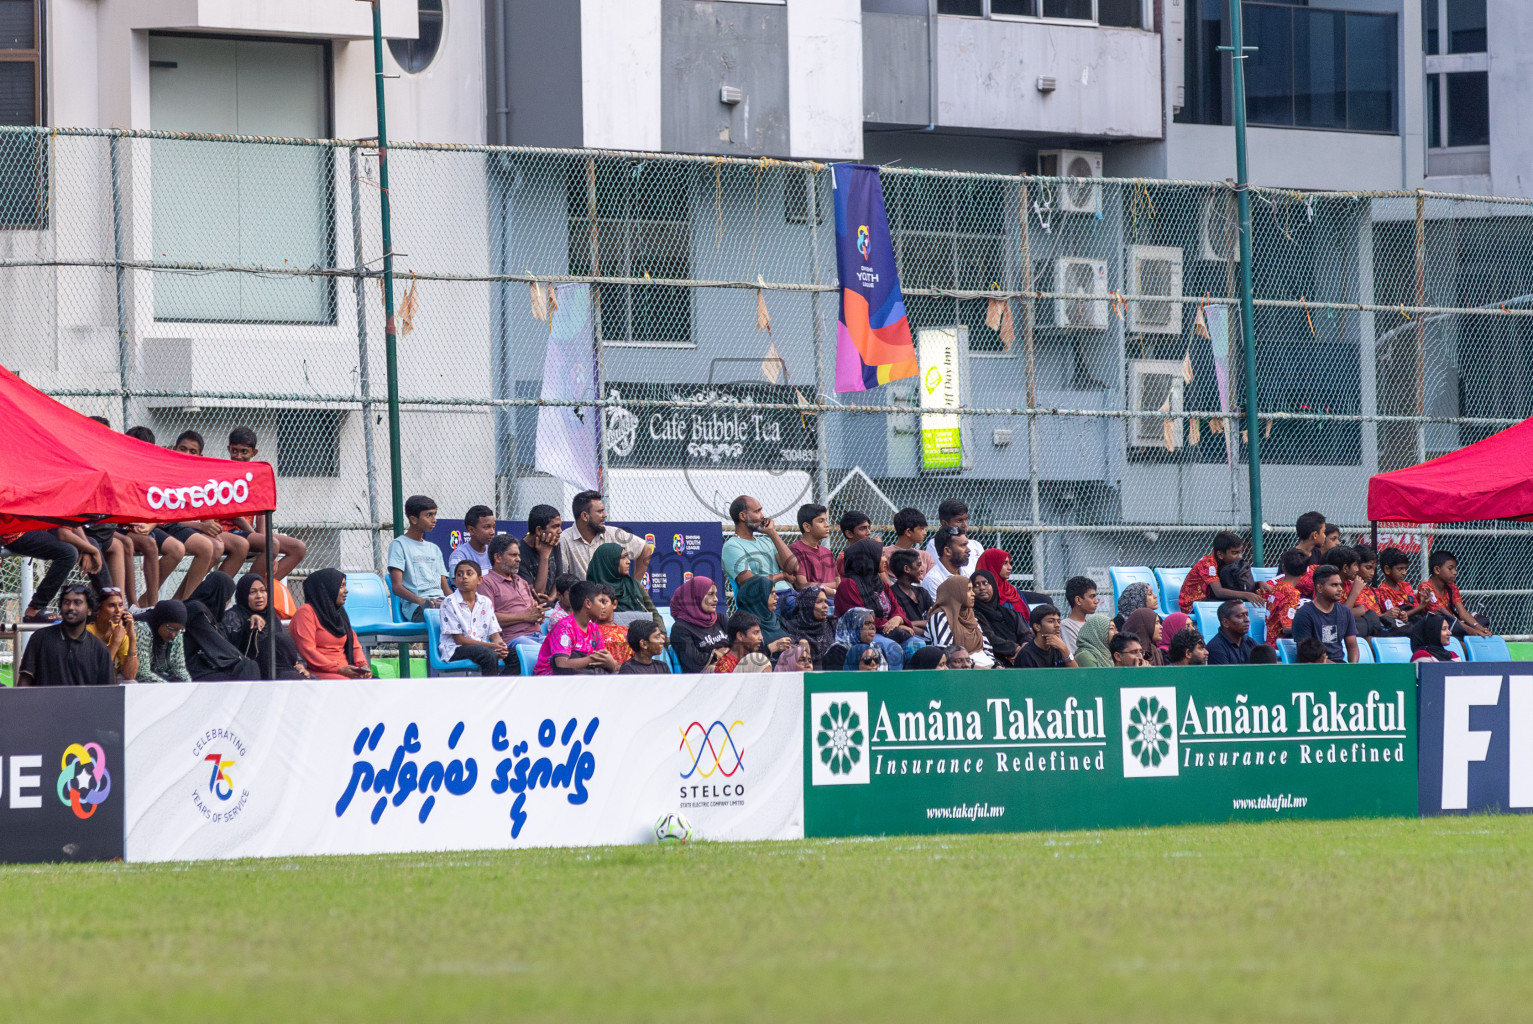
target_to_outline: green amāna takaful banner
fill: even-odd
[[[1415,674],[1410,665],[1329,665],[1130,669],[831,673],[806,676],[806,835],[815,836],[1091,828],[1298,817],[1319,818],[1415,814],[1416,805]]]

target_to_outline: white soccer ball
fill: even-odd
[[[689,821],[680,813],[672,812],[663,815],[655,822],[654,833],[657,843],[686,843],[693,836],[692,827]]]

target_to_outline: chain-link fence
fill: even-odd
[[[541,501],[567,508],[578,481],[599,480],[614,520],[721,520],[736,493],[755,493],[786,524],[805,501],[865,510],[881,525],[907,504],[934,515],[941,498],[964,498],[981,540],[1009,550],[1023,588],[1058,592],[1075,573],[1105,579],[1108,565],[1186,566],[1206,551],[1213,530],[1249,524],[1234,192],[1226,183],[1059,179],[885,167],[882,180],[906,307],[923,349],[952,347],[961,384],[961,453],[923,457],[921,396],[915,378],[860,394],[833,394],[837,306],[832,177],[824,164],[587,151],[396,144],[389,149],[404,490],[436,498],[445,520],[481,502],[512,521]],[[308,542],[306,565],[378,569],[392,520],[377,151],[364,142],[216,138],[141,132],[5,129],[0,134],[0,362],[80,410],[152,429],[162,445],[193,429],[220,455],[231,427],[250,426],[279,475],[278,528]],[[1527,202],[1421,193],[1305,193],[1253,188],[1256,354],[1268,563],[1292,543],[1296,515],[1315,508],[1360,538],[1368,475],[1450,451],[1533,414],[1525,370],[1533,349],[1533,210]],[[1533,534],[1520,523],[1460,524],[1402,537],[1414,555],[1432,544],[1460,554],[1464,595],[1504,633],[1533,631]]]

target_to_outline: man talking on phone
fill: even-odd
[[[781,538],[773,521],[763,516],[761,503],[752,496],[742,495],[734,500],[728,508],[735,534],[724,541],[722,553],[723,569],[736,586],[756,575],[766,576],[773,582],[792,579],[798,567],[798,560]]]

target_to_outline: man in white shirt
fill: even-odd
[[[969,524],[969,510],[967,504],[958,499],[948,499],[939,504],[939,520],[942,528],[950,528],[967,535]],[[970,577],[977,567],[977,560],[983,552],[981,544],[969,544],[968,553],[960,568],[961,574]],[[939,557],[936,545],[937,538],[935,534],[925,548],[935,558]]]
[[[654,549],[653,545],[621,528],[606,525],[607,515],[603,499],[598,491],[588,490],[576,494],[572,502],[575,536],[565,535],[561,543],[566,571],[585,577],[595,550],[604,543],[616,543],[622,546],[633,564],[632,574],[635,579],[642,581]]]
[[[933,541],[937,561],[923,579],[921,585],[935,601],[937,590],[944,581],[955,575],[965,575],[963,569],[968,560],[969,546],[967,536],[951,527],[944,527],[935,534]]]

